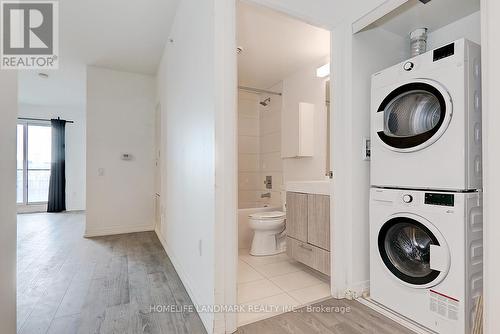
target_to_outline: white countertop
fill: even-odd
[[[331,191],[331,180],[327,180],[323,181],[293,181],[285,183],[285,190],[291,192],[308,193],[313,194],[330,195]]]

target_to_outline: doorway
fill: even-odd
[[[286,212],[289,208],[287,204],[287,183],[299,181],[314,181],[329,182],[330,155],[329,150],[329,83],[330,32],[295,19],[283,13],[242,1],[237,3],[238,110],[238,228],[237,301],[241,311],[238,315],[238,327],[274,316],[331,297],[329,261],[329,246],[310,248],[324,256],[325,267],[321,269],[299,255],[294,256],[292,249],[295,241],[287,232]],[[315,152],[307,155],[297,154],[300,116],[302,106],[307,106],[310,116],[303,129],[311,135],[309,145]],[[258,249],[260,235],[259,224],[268,224],[271,219],[279,225],[274,236],[270,236],[275,251]],[[252,307],[270,311],[252,312]],[[329,203],[326,195],[322,200]],[[305,249],[310,246],[301,243]]]

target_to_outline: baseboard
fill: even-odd
[[[192,301],[194,305],[203,305],[199,301],[200,299],[195,292],[193,285],[191,281],[180,263],[177,259],[172,251],[166,242],[161,232],[157,227],[154,231],[155,231],[159,239],[171,261],[173,265]],[[212,320],[209,313],[198,313],[206,330],[208,334],[213,334],[214,328],[213,318]]]
[[[350,297],[351,297],[350,299],[356,299],[365,296],[369,293],[369,280],[365,280],[367,281],[361,281],[356,283],[352,285],[352,287],[349,292],[351,293]],[[349,297],[347,294],[346,295],[346,297]]]
[[[47,204],[32,204],[28,205],[18,205],[17,208],[17,214],[21,214],[38,213],[47,213]]]
[[[137,226],[115,226],[106,228],[98,229],[90,229],[85,231],[84,237],[88,238],[93,237],[112,235],[132,233],[154,231],[154,225],[139,225]]]
[[[387,308],[371,299],[372,298],[366,297],[368,298],[361,298],[357,299],[357,301],[383,315],[401,325],[414,332],[418,334],[437,334],[436,332],[432,331],[409,319]]]
[[[22,206],[18,206],[17,213],[18,214],[22,214],[43,213],[48,213],[47,210],[47,206],[45,205],[35,205],[34,208],[27,208]],[[77,209],[72,210],[68,209],[66,210],[61,212],[53,213],[54,214],[60,214],[58,213],[65,214],[81,214],[86,212],[85,210]]]

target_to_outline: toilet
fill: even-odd
[[[285,232],[285,213],[278,211],[272,211],[268,212],[260,212],[249,215],[249,226],[254,232],[253,238],[250,251],[250,255],[257,256],[266,256],[278,254],[284,252],[286,247]]]

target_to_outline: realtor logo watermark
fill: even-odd
[[[0,35],[2,40],[0,54],[1,58],[0,69],[58,69],[58,48],[59,44],[58,17],[58,1],[22,1],[2,0],[0,17],[1,19],[1,30]]]

